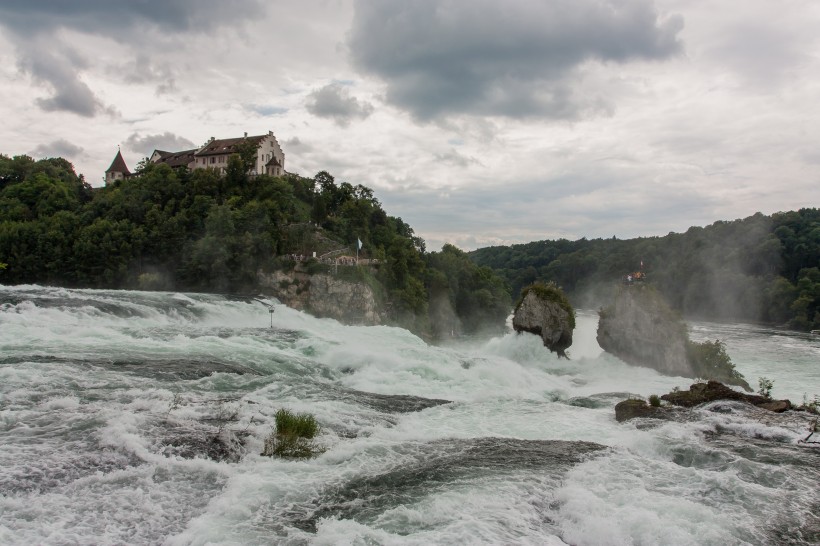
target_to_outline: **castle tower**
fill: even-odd
[[[121,154],[119,149],[110,167],[105,172],[105,184],[108,185],[124,178],[131,176],[131,174]]]

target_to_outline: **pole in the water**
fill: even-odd
[[[273,328],[273,322],[274,306],[260,299],[252,297],[250,297],[251,300],[256,301],[264,305],[268,308],[271,320],[270,327]]]

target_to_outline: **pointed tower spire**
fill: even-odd
[[[123,158],[118,145],[118,151],[110,167],[105,172],[105,179],[106,185],[130,176],[131,174]]]

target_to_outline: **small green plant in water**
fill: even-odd
[[[284,435],[294,435],[310,439],[314,438],[319,432],[319,426],[314,416],[310,414],[304,413],[297,415],[286,409],[279,409],[275,415],[276,430],[277,434]]]
[[[262,456],[276,456],[288,458],[306,458],[316,455],[322,451],[312,440],[319,434],[320,428],[314,416],[306,413],[295,414],[286,409],[279,409],[275,415],[276,430],[265,440]]]
[[[650,406],[655,407],[660,407],[661,403],[660,397],[658,395],[654,394],[649,396],[649,402]]]
[[[771,398],[771,391],[773,387],[773,381],[765,377],[760,377],[758,380],[759,387],[758,394],[766,398]]]

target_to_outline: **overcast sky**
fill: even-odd
[[[286,153],[286,169],[308,177],[325,169],[339,180],[372,187],[390,215],[403,217],[434,251],[447,241],[465,249],[554,238],[634,237],[663,234],[713,222],[820,205],[820,1],[807,0],[235,0],[1,0],[0,5],[0,154],[66,157],[96,187],[120,146],[130,168],[156,148],[172,151],[199,146],[208,139],[274,132]]]

